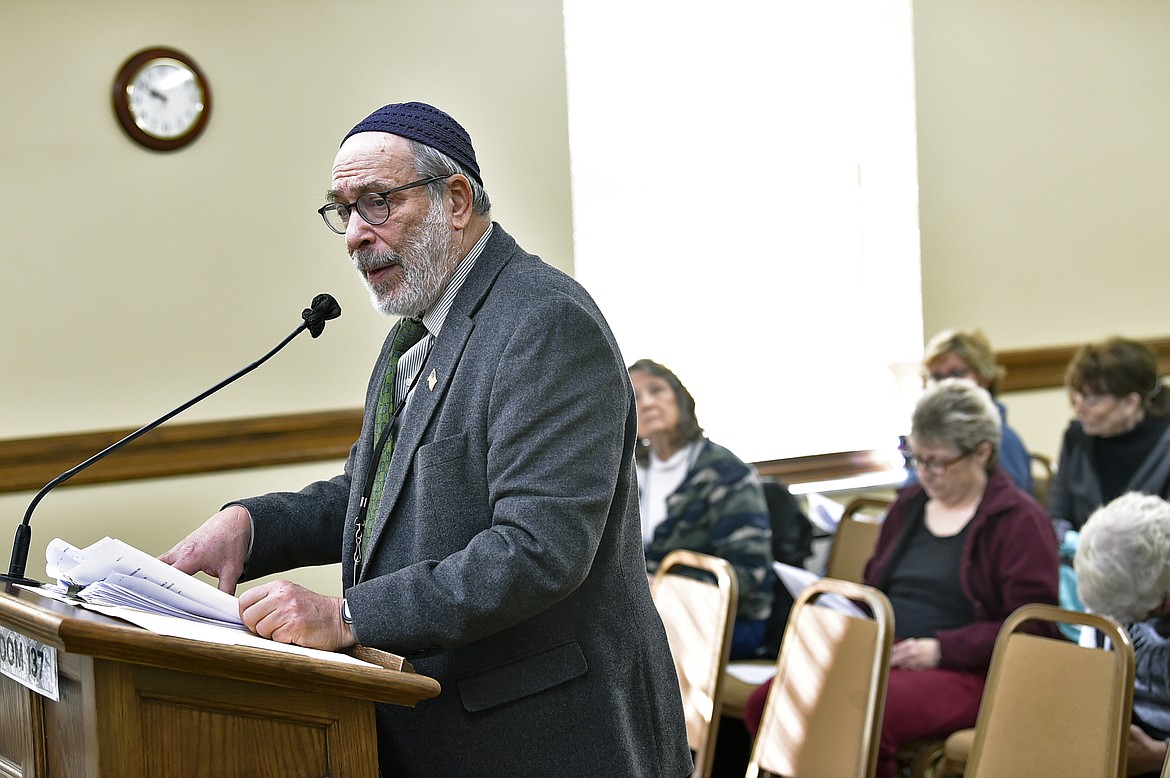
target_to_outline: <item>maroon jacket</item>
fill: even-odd
[[[1020,490],[998,466],[991,473],[983,497],[970,523],[958,572],[963,593],[973,605],[974,622],[964,627],[940,631],[936,636],[940,645],[940,668],[981,672],[987,672],[997,634],[1007,616],[1026,603],[1058,604],[1058,543],[1048,515],[1032,498]],[[904,487],[886,516],[874,552],[865,567],[864,583],[885,591],[892,571],[914,528],[922,523],[927,496],[920,485]],[[1044,628],[1042,633],[1057,636],[1056,630]]]

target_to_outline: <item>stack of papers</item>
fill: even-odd
[[[157,634],[219,644],[253,647],[365,667],[379,666],[345,654],[272,641],[251,633],[240,620],[238,599],[157,559],[121,541],[107,537],[85,548],[77,548],[59,539],[51,541],[47,550],[47,573],[58,581],[57,586],[47,585],[37,590],[48,596],[136,624]]]
[[[803,591],[822,577],[811,571],[773,560],[773,569],[787,589],[794,600],[798,598]],[[816,604],[853,616],[868,618],[868,614],[851,600],[836,593],[825,593],[816,600]]]
[[[82,550],[59,539],[51,540],[47,550],[47,574],[58,581],[58,591],[77,591],[76,595],[85,602],[105,606],[126,606],[157,614],[246,631],[239,615],[238,599],[119,540],[107,537]]]

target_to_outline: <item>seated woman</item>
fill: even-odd
[[[895,775],[898,748],[915,739],[938,736],[974,726],[995,640],[1005,618],[1024,603],[1057,603],[1057,542],[1043,509],[1014,485],[997,463],[1001,416],[987,392],[967,381],[948,378],[928,388],[915,407],[910,438],[919,483],[903,488],[886,516],[874,552],[865,569],[864,582],[885,592],[894,611],[896,640],[893,650],[876,776],[886,778]],[[754,691],[745,708],[745,723],[755,734],[768,690],[763,687]]]
[[[643,442],[637,453],[643,535],[648,573],[654,573],[667,553],[680,548],[725,558],[735,568],[739,595],[731,656],[738,659],[754,656],[764,649],[766,626],[773,602],[772,533],[764,493],[754,470],[726,449],[705,438],[695,416],[695,401],[672,371],[646,358],[628,367],[635,393],[639,437]]]
[[[1073,529],[1078,529],[1095,509],[1126,492],[1133,491],[1170,498],[1170,392],[1162,386],[1154,353],[1140,342],[1113,337],[1101,343],[1083,346],[1076,354],[1066,370],[1066,383],[1076,415],[1066,431],[1049,496],[1049,513],[1054,520],[1066,520]]]
[[[999,464],[1010,478],[1024,491],[1031,494],[1033,490],[1030,455],[1017,433],[1007,424],[1005,407],[997,399],[998,387],[1005,371],[997,362],[989,340],[980,330],[960,330],[948,329],[938,333],[927,343],[923,361],[926,381],[936,383],[947,378],[961,378],[973,381],[990,394],[999,412],[1001,421],[1001,443],[999,451]]]
[[[1170,732],[1170,503],[1156,496],[1127,493],[1094,512],[1084,524],[1075,561],[1076,578],[1083,601],[1091,611],[1113,617],[1125,625],[1133,641],[1135,656],[1135,683],[1128,755],[1128,775],[1157,777],[1165,760]]]

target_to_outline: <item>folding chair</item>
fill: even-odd
[[[892,499],[869,497],[858,497],[851,501],[845,508],[830,546],[828,559],[826,564],[825,577],[857,583],[861,583],[864,567],[871,555],[881,528],[881,516],[892,503]],[[864,517],[875,512],[881,515]]]
[[[834,579],[820,579],[804,591],[794,604],[777,663],[777,671],[769,693],[746,775],[751,778],[770,772],[788,778],[872,778],[875,770],[893,638],[893,614],[886,596],[872,587]],[[848,614],[832,607],[834,595],[866,604],[874,618]]]
[[[1032,493],[1034,497],[1042,506],[1047,507],[1047,500],[1055,470],[1055,466],[1051,458],[1037,452],[1029,452],[1030,468],[1033,481]]]
[[[738,598],[737,583],[733,567],[725,559],[686,550],[675,550],[666,555],[652,581],[652,596],[665,626],[681,689],[689,745],[694,754],[695,778],[706,778],[710,774],[719,722],[724,671],[729,657]]]
[[[722,715],[742,720],[744,704],[759,682],[756,676],[774,670],[779,647],[793,599],[778,577],[774,584],[773,610],[766,622],[765,647],[759,657],[731,661],[723,679]],[[813,527],[805,512],[786,486],[776,478],[760,478],[771,517],[773,560],[803,568],[812,552]],[[739,676],[749,677],[753,680],[745,680]]]
[[[950,735],[935,776],[962,775],[972,778],[1028,778],[1039,774],[1075,778],[1118,778],[1125,775],[1134,679],[1134,652],[1129,636],[1116,621],[1102,616],[1066,610],[1048,605],[1023,605],[1004,622],[997,639],[976,727]],[[1108,637],[1111,647],[1104,649],[1022,632],[1021,627],[1031,621],[1073,624],[1092,627]]]
[[[836,533],[832,538],[828,559],[826,565],[825,577],[861,584],[865,564],[871,555],[881,528],[881,520],[893,499],[864,496],[855,498],[845,507]],[[727,673],[724,688],[723,715],[742,720],[744,705],[755,687]],[[775,660],[738,660],[732,664],[740,667],[766,664],[775,667]]]

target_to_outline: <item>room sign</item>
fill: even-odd
[[[56,649],[19,633],[0,626],[0,673],[37,692],[55,701],[59,701],[58,673]]]

